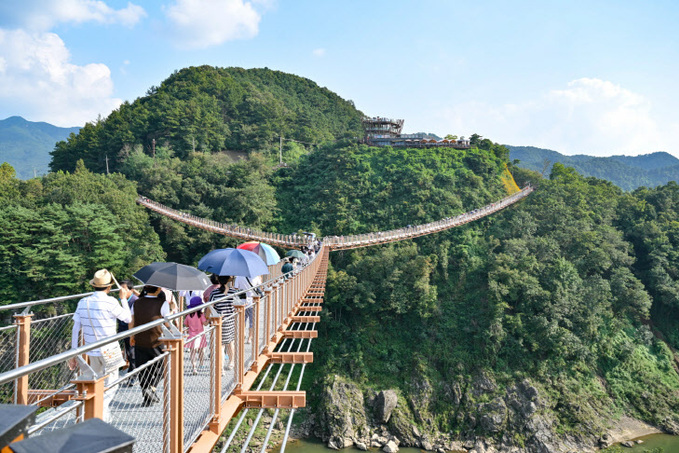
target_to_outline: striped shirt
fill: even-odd
[[[116,334],[117,323],[116,319],[126,323],[131,322],[131,315],[129,307],[126,303],[122,304],[105,292],[101,291],[96,291],[91,295],[80,300],[73,316],[72,348],[78,348],[79,334],[82,328],[84,343],[86,345]],[[88,352],[88,355],[95,356],[101,356],[99,348]]]
[[[230,343],[234,341],[235,337],[235,310],[233,304],[235,297],[228,297],[224,298],[224,293],[221,287],[217,287],[210,295],[210,301],[212,301],[223,298],[225,299],[215,303],[214,306],[215,310],[221,315],[223,321],[222,326],[222,343]],[[229,288],[226,294],[228,295],[232,295],[239,291],[234,288]]]

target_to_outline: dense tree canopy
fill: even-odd
[[[108,268],[116,275],[127,278],[142,265],[165,258],[158,236],[151,226],[146,211],[136,204],[135,185],[119,174],[107,176],[89,172],[80,162],[76,171],[71,174],[60,172],[51,174],[41,179],[22,181],[15,178],[6,166],[0,167],[0,183],[6,190],[0,191],[0,224],[3,234],[0,238],[0,265],[4,270],[0,276],[0,299],[6,303],[32,300],[82,292],[91,289],[87,283],[97,269]]]
[[[361,114],[350,101],[345,101],[334,93],[305,78],[267,69],[220,68],[202,66],[187,68],[176,72],[157,87],[152,87],[147,94],[131,103],[126,102],[106,118],[85,125],[77,135],[72,134],[67,141],[59,142],[52,153],[51,170],[73,170],[76,160],[82,159],[89,170],[101,172],[106,171],[106,158],[110,171],[117,171],[135,147],[139,146],[145,154],[151,155],[154,144],[168,148],[179,158],[184,159],[193,151],[210,153],[228,150],[243,151],[269,151],[277,148],[280,136],[308,143],[318,143],[362,135]]]

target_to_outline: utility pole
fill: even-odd
[[[106,173],[108,176],[109,172],[109,161],[107,153],[105,156],[106,168]]]

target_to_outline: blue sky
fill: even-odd
[[[163,0],[146,1],[90,0],[24,0],[0,3],[0,120],[13,115],[63,126],[79,126],[107,115],[123,101],[132,101],[179,69],[196,65],[266,67],[306,77],[350,100],[365,114],[405,118],[405,132],[428,132],[468,136],[475,132],[498,143],[544,147],[567,154],[634,155],[663,150],[679,156],[679,27],[679,1],[534,1],[354,0],[332,1],[284,0]]]

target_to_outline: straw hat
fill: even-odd
[[[111,273],[106,269],[102,269],[95,272],[94,277],[90,282],[90,285],[97,287],[104,287],[111,286],[113,282],[113,278]]]

